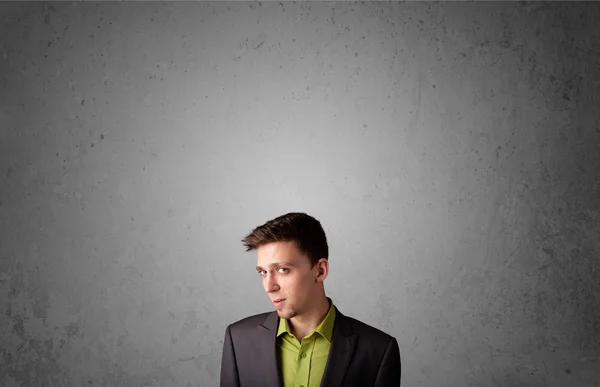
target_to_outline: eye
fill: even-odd
[[[288,268],[282,268],[284,267],[277,269],[282,273],[284,274],[290,271],[289,270]]]
[[[257,271],[259,275],[263,276],[264,274],[265,276],[266,272],[265,270],[261,270]]]

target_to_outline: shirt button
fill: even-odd
[[[306,353],[302,353],[301,356],[301,358],[306,358]],[[301,387],[303,387],[302,385]]]

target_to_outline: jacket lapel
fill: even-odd
[[[257,366],[262,365],[263,369],[265,386],[282,387],[281,375],[277,358],[276,337],[279,319],[276,312],[271,312],[261,325],[257,325],[257,330],[259,337],[259,349],[260,359],[257,359]]]
[[[355,348],[356,338],[352,331],[350,323],[346,317],[336,308],[336,316],[330,351],[328,356],[326,365],[320,386],[325,387],[339,387],[342,383]]]

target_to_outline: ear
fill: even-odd
[[[329,266],[328,259],[324,258],[320,258],[315,265],[316,271],[315,282],[320,283],[318,282],[322,282],[327,278],[329,270]]]

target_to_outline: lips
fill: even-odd
[[[280,298],[279,299],[273,300],[273,303],[276,305],[280,304],[281,302],[285,300],[286,299]]]

